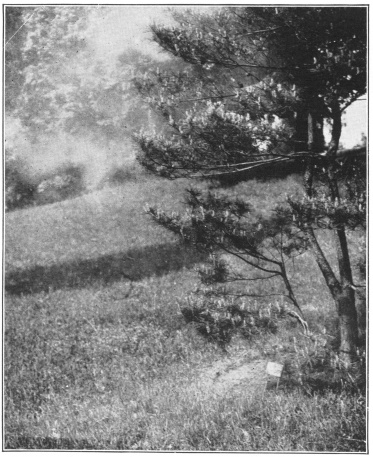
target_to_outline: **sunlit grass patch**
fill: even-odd
[[[88,443],[94,449],[160,450],[239,451],[267,451],[332,452],[365,451],[364,398],[335,394],[331,392],[323,395],[306,396],[302,391],[288,392],[268,392],[256,398],[244,396],[244,392],[237,396],[228,394],[224,397],[205,397],[193,384],[193,389],[188,387],[184,381],[189,378],[185,371],[179,380],[177,369],[172,376],[166,377],[161,385],[139,385],[137,398],[127,401],[116,394],[84,401],[57,396],[38,414],[33,426],[23,430],[13,441],[15,445],[28,436],[30,444],[53,438],[56,448],[66,448],[66,443],[73,443],[75,449],[87,448]],[[12,434],[8,443],[12,443]]]
[[[93,258],[108,254],[123,252],[129,249],[165,243],[175,239],[151,222],[150,218],[145,214],[144,205],[159,202],[169,206],[182,198],[182,186],[177,186],[173,183],[162,183],[157,180],[149,180],[142,183],[129,183],[125,185],[97,191],[79,198],[41,207],[31,208],[8,213],[5,222],[6,246],[6,267],[7,271],[17,268],[25,268],[35,265],[46,265],[79,259]]]

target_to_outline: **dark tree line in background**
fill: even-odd
[[[188,209],[182,214],[167,214],[154,207],[149,210],[156,221],[211,254],[212,266],[202,274],[205,283],[241,283],[255,279],[280,278],[289,301],[295,306],[298,317],[303,323],[303,317],[288,274],[289,260],[307,250],[311,251],[335,302],[339,320],[340,358],[349,365],[355,359],[358,342],[358,327],[356,305],[356,292],[359,287],[352,273],[347,231],[366,230],[366,181],[365,146],[352,151],[341,151],[339,146],[343,111],[366,92],[366,72],[367,16],[365,7],[230,7],[220,9],[213,14],[202,14],[198,12],[175,12],[176,27],[153,26],[153,37],[163,49],[189,65],[178,72],[154,70],[137,79],[137,88],[166,119],[169,129],[161,134],[141,132],[136,137],[142,151],[140,161],[150,171],[169,178],[190,177],[210,179],[215,182],[215,191],[201,192],[192,188],[187,195]],[[270,217],[259,216],[247,198],[230,198],[218,192],[219,184],[246,182],[250,187],[250,178],[271,173],[286,164],[303,170],[303,196],[284,196],[286,203],[275,208]],[[334,271],[324,252],[317,233],[318,228],[330,230],[334,233],[338,270]],[[237,273],[219,256],[223,253],[236,257],[247,266],[248,275]],[[331,125],[331,140],[327,145],[323,135],[326,121]]]

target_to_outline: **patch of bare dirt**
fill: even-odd
[[[267,378],[266,370],[267,360],[249,360],[246,358],[234,359],[228,358],[215,362],[209,367],[202,371],[200,377],[197,382],[200,389],[204,391],[206,395],[217,396],[226,395],[232,392],[236,393],[243,393],[247,396],[254,396],[262,394],[266,390]]]

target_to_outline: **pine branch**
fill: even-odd
[[[226,175],[234,173],[238,173],[246,171],[266,165],[275,163],[288,161],[292,159],[290,158],[275,158],[277,159],[267,160],[268,161],[255,162],[251,165],[244,168],[241,168],[224,172],[210,173],[211,174],[202,173],[202,177],[206,178]],[[191,175],[191,178],[199,177],[201,176],[195,175]],[[227,166],[228,169],[231,166]],[[237,166],[239,165],[234,165]]]
[[[321,158],[326,157],[327,152],[319,152],[301,151],[292,153],[286,156],[282,155],[277,155],[271,159],[265,160],[223,165],[217,165],[213,167],[201,167],[201,170],[208,169],[210,170],[218,168],[236,168],[228,171],[207,174],[202,172],[202,176],[197,174],[189,176],[192,178],[204,177],[205,178],[225,175],[235,173],[239,173],[263,166],[274,164],[276,163],[289,161],[297,159],[303,159],[306,157],[317,157]],[[349,149],[343,149],[338,151],[335,158],[342,158],[351,155],[361,155],[362,153],[366,153],[366,147],[364,147]],[[245,168],[237,168],[243,166]],[[276,154],[272,154],[273,157]]]
[[[253,281],[266,280],[279,276],[279,273],[277,273],[264,277],[255,277],[251,278],[241,277],[230,277],[226,278],[224,282],[228,283],[242,281]],[[358,287],[364,287],[362,286],[355,286]]]
[[[269,273],[276,275],[281,275],[281,271],[268,269],[260,266],[259,264],[256,264],[250,261],[238,253],[230,250],[224,246],[217,244],[219,247],[229,254],[230,254],[238,258],[249,265],[264,272]],[[268,261],[274,264],[279,265],[279,262],[270,260]],[[256,258],[258,258],[253,255],[251,255],[252,257]]]
[[[255,298],[261,298],[275,296],[283,296],[287,297],[286,295],[281,293],[263,294],[253,294],[245,293],[237,294],[226,292],[225,291],[225,295],[230,296],[232,296],[238,298],[248,297]]]
[[[267,29],[258,30],[251,32],[239,34],[236,35],[236,37],[247,36],[249,36],[262,33],[270,32],[283,28],[282,26],[279,26],[275,27]]]
[[[214,99],[229,98],[236,97],[236,94],[229,94],[227,95],[208,96],[205,97],[188,99],[181,99],[177,101],[179,102],[186,102],[197,101]]]

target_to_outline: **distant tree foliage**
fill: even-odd
[[[303,317],[287,271],[288,260],[308,249],[312,252],[335,302],[340,324],[340,356],[348,365],[354,360],[358,339],[358,330],[355,297],[356,288],[352,274],[346,230],[365,229],[366,209],[365,170],[365,146],[353,152],[340,151],[339,143],[342,127],[341,115],[344,110],[366,92],[366,76],[367,12],[365,7],[229,7],[217,9],[214,14],[202,14],[197,10],[173,13],[178,27],[153,26],[153,36],[162,48],[189,65],[177,72],[154,70],[137,79],[137,87],[153,108],[162,114],[168,123],[168,130],[162,134],[141,131],[136,137],[142,151],[139,159],[148,170],[169,178],[185,177],[208,178],[221,183],[223,179],[235,183],[266,172],[270,174],[280,166],[289,163],[304,170],[304,193],[302,197],[284,196],[288,204],[275,208],[272,217],[264,218],[258,215],[247,199],[227,197],[217,191],[205,194],[191,189],[187,198],[188,210],[183,214],[166,214],[154,207],[149,210],[154,219],[189,242],[209,251],[212,257],[212,267],[203,276],[205,282],[240,283],[254,278],[235,273],[218,256],[222,253],[229,254],[243,261],[250,271],[257,271],[255,279],[264,279],[276,276],[281,278],[289,300],[296,308],[301,321]],[[330,229],[335,233],[338,272],[333,271],[316,234],[317,228]],[[324,132],[324,119],[331,123],[331,141],[325,145]]]
[[[24,80],[22,73],[25,63],[22,58],[21,44],[25,37],[25,28],[23,27],[25,14],[25,11],[32,15],[33,8],[7,7],[5,9],[5,85],[6,89],[5,96],[5,108],[7,113],[12,112],[15,108],[17,98],[21,90]]]
[[[21,120],[23,126],[27,127],[37,135],[64,132],[75,135],[84,135],[89,134],[112,139],[126,134],[126,129],[139,124],[140,117],[146,118],[147,113],[132,86],[131,80],[137,70],[151,64],[151,58],[130,50],[121,55],[116,65],[109,68],[104,62],[97,59],[90,44],[90,24],[95,21],[95,9],[82,6],[45,6],[32,8],[7,7],[6,12],[7,37],[15,36],[6,46],[6,84],[7,114]],[[132,115],[137,111],[137,117]]]

